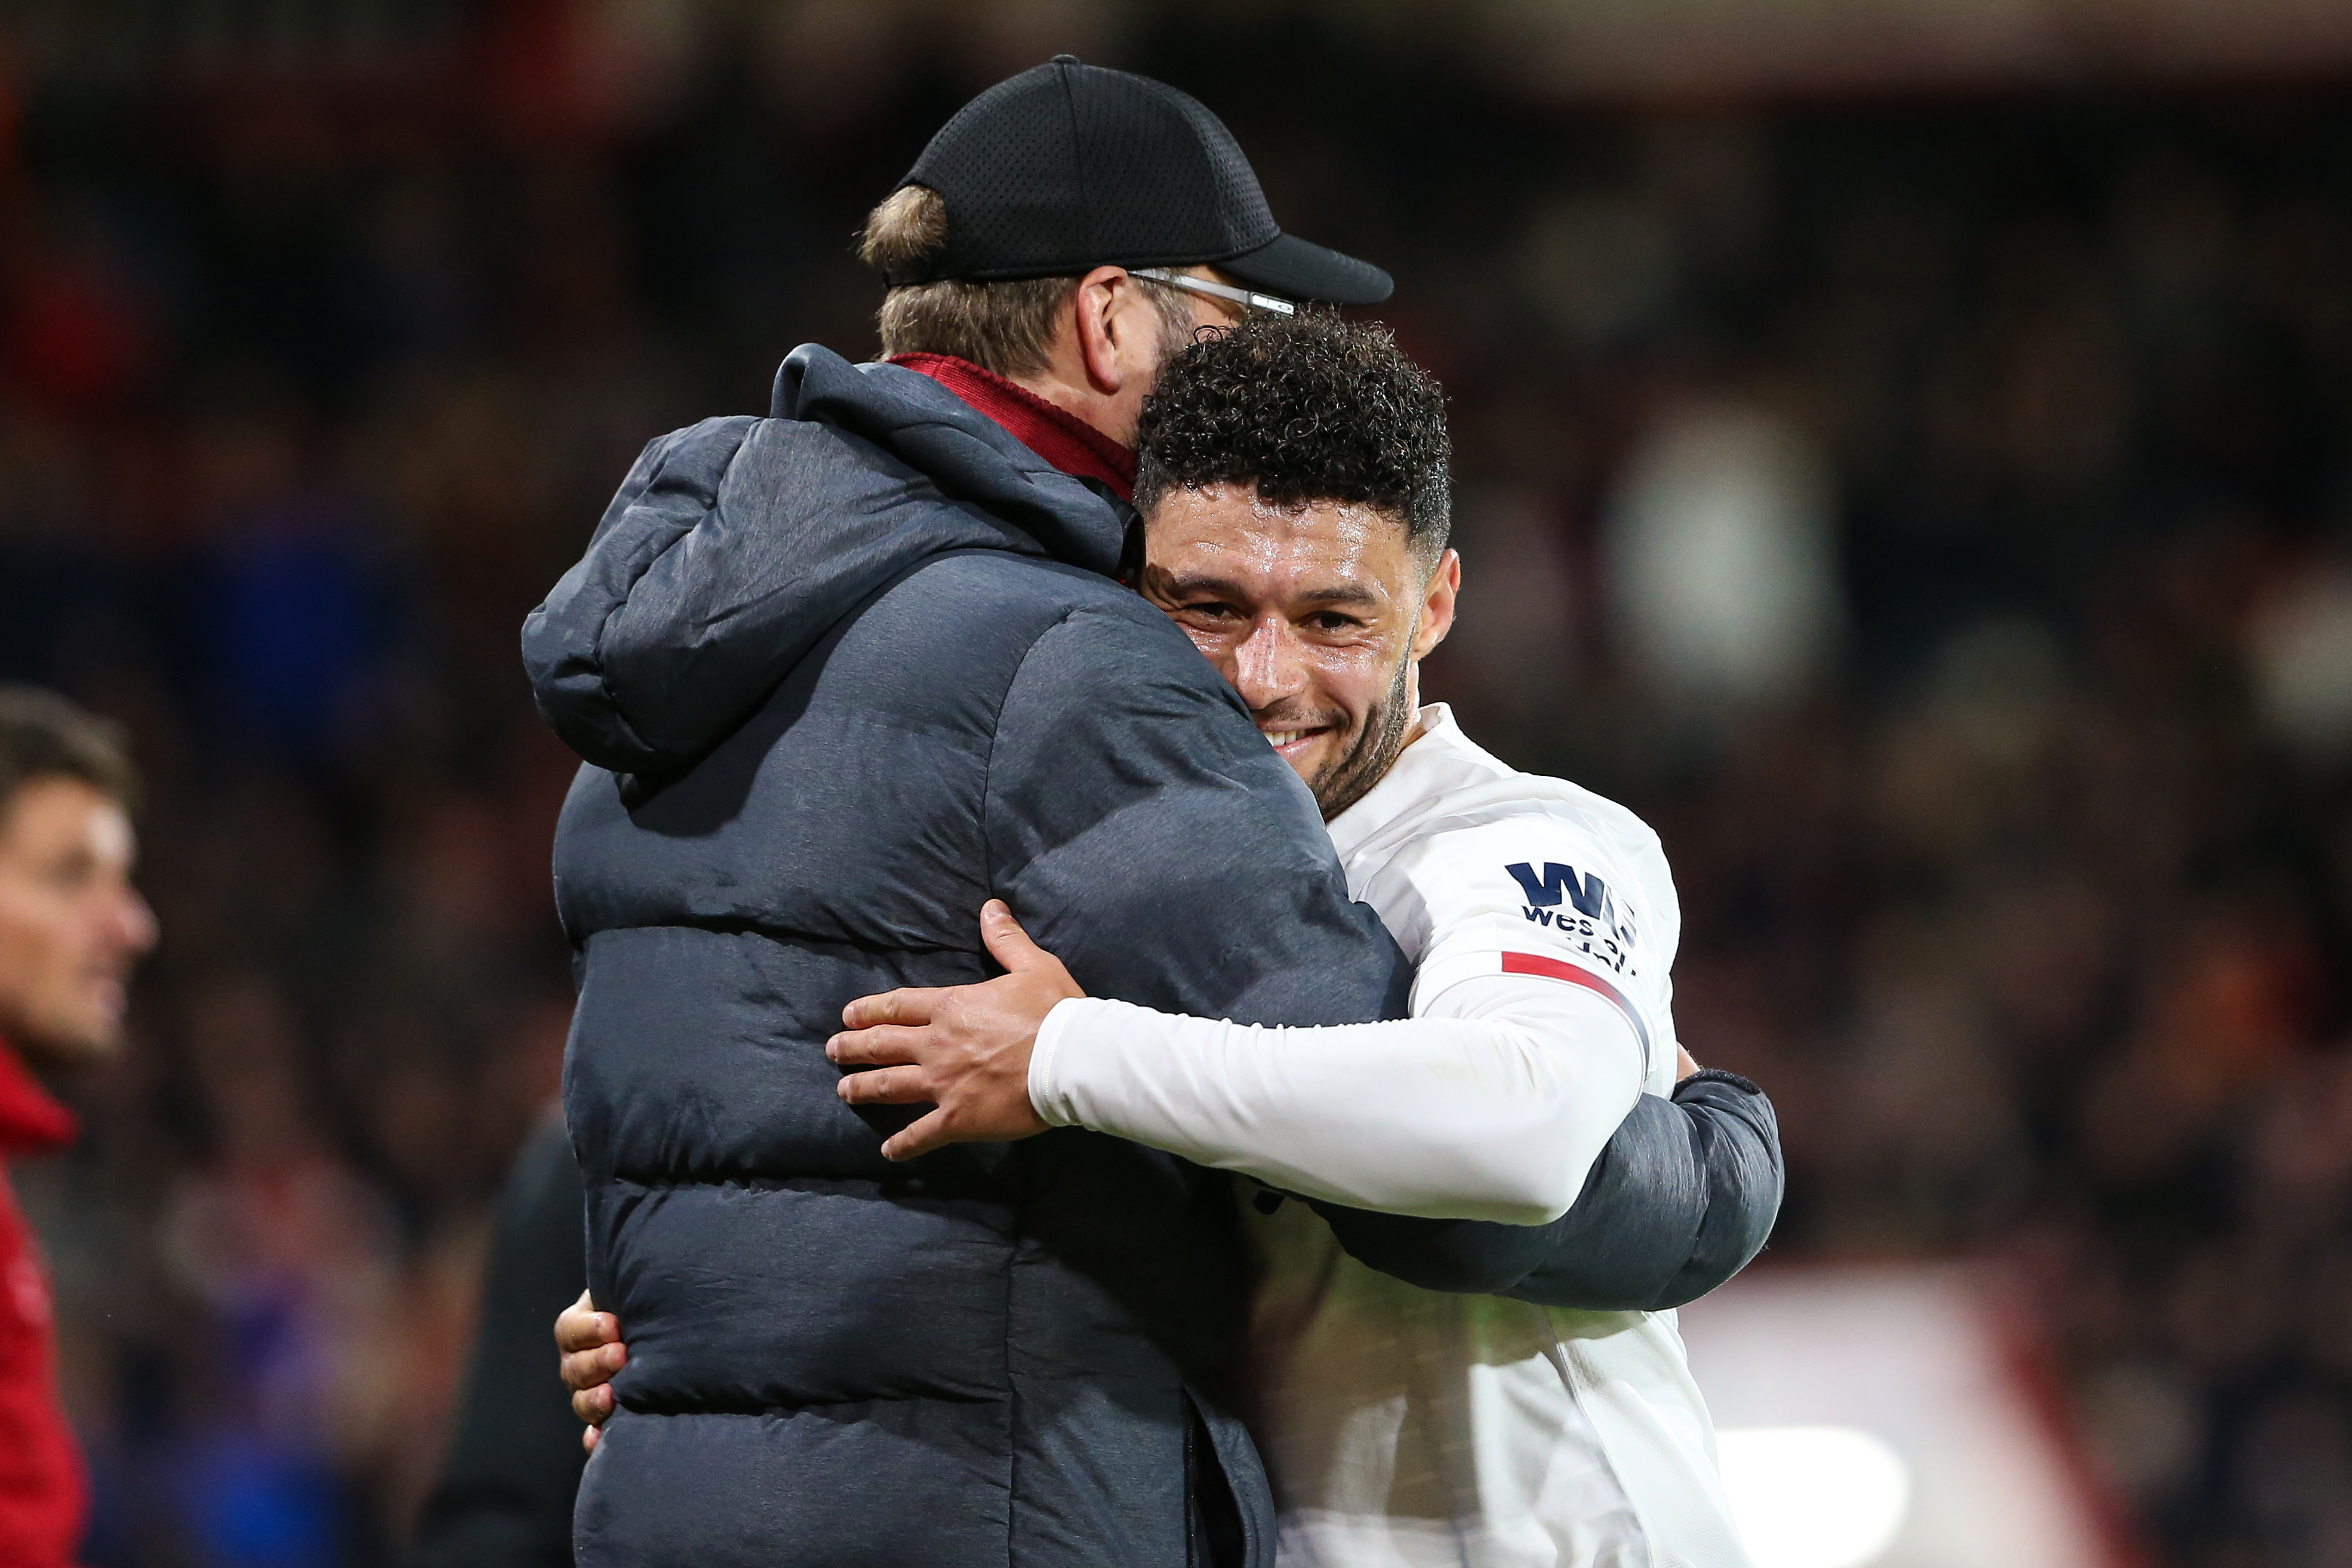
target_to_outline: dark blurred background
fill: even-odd
[[[57,1263],[68,1387],[100,1485],[92,1568],[306,1568],[392,1563],[438,1459],[498,1179],[557,1086],[571,981],[547,887],[547,841],[573,762],[532,715],[516,638],[644,440],[701,415],[762,409],[775,362],[803,340],[868,354],[878,286],[848,255],[856,224],[974,89],[1063,48],[1169,78],[1228,119],[1286,225],[1392,269],[1391,324],[1453,395],[1466,620],[1428,681],[1492,749],[1622,798],[1661,828],[1685,901],[1677,1017],[1695,1054],[1763,1080],[1784,1116],[1792,1185],[1769,1267],[1810,1259],[1979,1257],[2021,1279],[2074,1430],[2155,1562],[2199,1565],[2352,1563],[2352,46],[2328,8],[1862,4],[1507,5],[701,3],[691,0],[0,0],[0,677],[49,682],[131,725],[152,783],[144,877],[166,935],[140,987],[128,1063],[76,1089],[90,1134],[70,1158],[19,1176]]]

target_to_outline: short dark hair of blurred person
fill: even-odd
[[[562,1118],[551,1114],[519,1154],[503,1191],[483,1286],[479,1316],[444,1474],[423,1510],[415,1539],[412,1568],[571,1568],[573,1504],[585,1456],[565,1388],[549,1357],[548,1323],[583,1290],[586,1273],[582,1225],[585,1191]]]
[[[54,1151],[73,1141],[77,1122],[35,1075],[107,1061],[120,1050],[131,971],[157,938],[153,915],[130,880],[136,843],[131,815],[137,782],[120,728],[49,692],[0,685],[0,1159]],[[14,1568],[61,1568],[74,1560],[85,1523],[89,1492],[80,1458],[58,1395],[50,1291],[37,1243],[0,1169],[0,1557]]]

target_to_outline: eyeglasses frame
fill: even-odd
[[[1128,269],[1130,275],[1241,305],[1246,309],[1259,309],[1284,316],[1295,316],[1298,308],[1297,303],[1282,298],[1191,276],[1163,267],[1132,267]]]

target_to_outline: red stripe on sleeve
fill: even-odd
[[[1502,973],[1529,975],[1561,980],[1591,989],[1612,1003],[1633,1027],[1642,1046],[1646,1065],[1652,1048],[1649,1034],[1638,1012],[1618,988],[1595,973],[1565,961],[1539,955],[1507,951],[1501,954]]]

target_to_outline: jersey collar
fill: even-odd
[[[1449,762],[1478,750],[1461,730],[1445,703],[1432,703],[1419,709],[1421,734],[1406,747],[1378,783],[1327,826],[1343,861],[1374,835],[1431,793],[1438,772]]]

